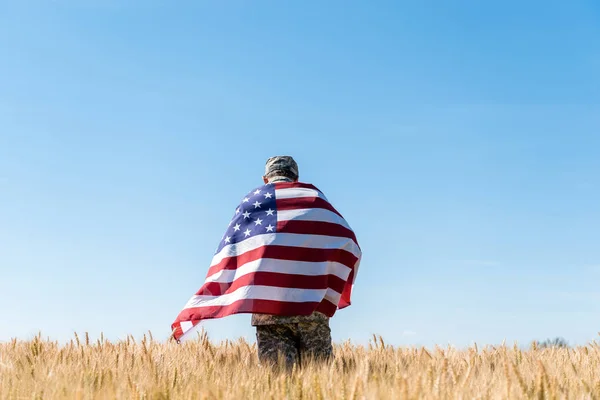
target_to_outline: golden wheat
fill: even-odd
[[[255,347],[242,340],[214,345],[204,333],[197,340],[181,344],[156,342],[149,334],[137,342],[131,337],[124,341],[112,343],[101,338],[93,343],[86,333],[84,340],[77,336],[65,346],[38,337],[30,341],[13,341],[0,344],[0,397],[7,399],[63,398],[176,399],[414,399],[503,399],[507,398],[574,399],[600,399],[600,346],[595,342],[579,348],[540,348],[534,345],[528,351],[504,346],[459,350],[452,348],[399,348],[386,345],[381,338],[376,338],[367,346],[356,346],[346,343],[335,346],[335,360],[328,364],[305,366],[286,373],[259,366]]]

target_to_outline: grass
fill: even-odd
[[[76,337],[66,345],[44,340],[39,336],[30,341],[15,340],[0,344],[0,399],[66,398],[85,399],[97,398],[114,399],[280,399],[464,399],[549,398],[600,399],[600,345],[594,342],[584,347],[570,348],[539,348],[534,344],[527,350],[505,346],[459,350],[452,348],[399,348],[386,345],[381,338],[376,338],[366,347],[344,343],[335,347],[335,361],[326,365],[309,365],[285,374],[258,365],[255,347],[242,340],[215,345],[204,335],[193,341],[181,344],[156,342],[148,334],[138,343],[132,338],[114,343],[101,339],[91,343],[87,335],[82,339]]]

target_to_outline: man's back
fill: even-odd
[[[329,322],[329,317],[320,312],[316,311],[309,315],[283,316],[253,313],[251,323],[257,330],[257,345],[260,360],[274,362],[279,356],[283,356],[289,366],[296,362],[301,362],[301,354],[307,350],[313,358],[329,358],[333,355]],[[291,158],[274,159],[267,162],[265,177],[272,173],[274,164],[297,171],[297,166]],[[294,182],[293,178],[288,176],[273,176],[267,179],[267,183],[288,182]]]
[[[251,326],[275,325],[282,324],[296,324],[301,322],[305,323],[312,322],[328,323],[329,318],[324,314],[315,311],[313,314],[306,316],[281,316],[265,314],[252,314]],[[282,176],[269,179],[267,183],[288,182],[293,182],[292,178]]]

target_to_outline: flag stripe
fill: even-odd
[[[304,208],[306,209],[281,210],[277,212],[277,218],[278,222],[291,220],[308,221],[319,221],[323,222],[336,223],[343,226],[348,229],[351,229],[345,220],[337,214],[327,209]]]
[[[258,235],[237,243],[225,246],[219,253],[214,256],[211,264],[211,268],[220,264],[228,258],[235,257],[243,254],[249,251],[258,249],[264,246],[283,247],[300,247],[308,250],[306,255],[314,254],[313,250],[319,249],[324,250],[333,250],[342,248],[351,253],[358,259],[361,254],[359,247],[354,243],[348,244],[348,240],[344,238],[328,237],[326,236],[320,237],[317,242],[312,234],[307,235],[278,233],[276,234],[266,234]],[[320,260],[307,259],[306,261],[326,261],[330,259]],[[283,257],[270,257],[275,258],[291,259],[285,256]],[[300,259],[305,258],[301,256]]]
[[[342,249],[315,249],[299,247],[269,245],[250,250],[236,257],[231,257],[224,259],[221,263],[209,268],[208,276],[211,276],[222,270],[234,270],[250,262],[262,259],[272,259],[307,262],[336,262],[352,268],[358,259],[354,254],[349,251]],[[347,247],[354,244],[347,240],[340,247],[350,243]]]
[[[318,235],[338,237],[343,237],[351,239],[356,243],[357,241],[354,233],[350,230],[338,224],[318,221],[303,221],[290,220],[286,221],[282,221],[277,223],[277,231],[281,233],[288,233],[312,235]]]
[[[278,212],[287,210],[306,209],[308,208],[325,209],[335,213],[342,217],[340,213],[329,203],[321,198],[315,197],[306,197],[304,198],[296,198],[276,199],[276,206]]]
[[[224,269],[212,275],[209,275],[205,282],[214,282],[225,283],[230,282],[246,274],[256,272],[265,272],[284,273],[294,275],[316,276],[329,274],[334,275],[346,281],[352,269],[348,266],[338,262],[329,261],[315,262],[311,262],[292,260],[285,260],[273,258],[268,258],[264,257],[241,264],[235,269]],[[240,256],[237,261],[240,261]]]
[[[172,328],[180,331],[173,335],[178,339],[183,333],[179,324],[188,321],[195,325],[202,319],[208,319],[219,318],[238,313],[251,313],[260,308],[264,314],[281,315],[309,315],[315,310],[323,313],[328,316],[332,316],[337,309],[336,305],[326,300],[317,302],[308,302],[302,303],[255,299],[243,299],[226,306],[214,306],[198,308],[189,308],[182,310]]]
[[[315,189],[309,188],[305,188],[296,187],[292,188],[278,189],[274,192],[277,200],[296,198],[320,198],[325,201],[327,201],[326,197],[319,191]]]
[[[241,287],[253,285],[258,286],[271,286],[281,288],[316,289],[325,289],[330,288],[341,294],[345,287],[346,280],[331,274],[327,274],[315,276],[282,273],[258,271],[245,274],[229,282],[206,282],[197,295],[208,296],[219,296],[233,292]]]
[[[251,285],[253,286],[243,286],[232,292],[220,296],[202,295],[193,295],[184,308],[199,308],[211,306],[226,306],[231,304],[238,300],[245,299],[257,299],[290,302],[320,302],[328,292],[329,289],[309,289],[283,288],[271,286]]]
[[[192,328],[193,328],[194,324],[193,325],[192,321],[182,321],[181,324],[181,329],[184,333],[188,331]]]
[[[279,182],[275,184],[277,190],[293,188],[303,188],[316,190],[322,193],[317,187],[313,185],[308,183],[296,182]]]

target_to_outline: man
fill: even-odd
[[[271,364],[278,362],[278,357],[283,357],[288,367],[295,363],[300,364],[303,359],[326,360],[332,357],[332,344],[328,317],[323,313],[316,311],[307,316],[280,316],[265,314],[253,314],[251,324],[256,327],[257,346],[260,363]],[[269,159],[266,164],[263,178],[264,184],[273,184],[279,182],[298,182],[299,176],[298,166],[294,159],[288,156],[277,156]]]
[[[329,321],[336,311],[350,305],[351,292],[362,254],[355,235],[343,217],[329,202],[323,193],[313,185],[300,182],[297,163],[290,156],[276,156],[267,161],[263,178],[264,185],[248,193],[240,203],[214,254],[204,285],[187,303],[171,327],[175,339],[179,341],[204,319],[217,318],[239,313],[252,313],[252,325],[256,327],[258,354],[261,364],[276,364],[281,359],[288,368],[309,360],[326,360],[332,357],[332,348]]]

